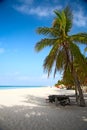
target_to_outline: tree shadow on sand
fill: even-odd
[[[39,97],[30,95],[26,95],[28,96],[24,96],[24,100],[20,101],[25,104],[27,105],[22,105],[6,106],[0,105],[0,130],[49,130],[47,129],[54,130],[87,130],[87,107],[79,107],[76,105],[66,106],[64,107],[59,105],[57,106],[53,105],[55,104],[46,103],[44,98],[43,97]],[[32,105],[29,105],[30,104]]]
[[[42,107],[36,106],[38,107],[32,106],[33,107],[25,106],[20,106],[16,105],[11,107],[1,106],[0,111],[0,125],[1,129],[0,130],[49,130],[47,129],[54,130],[87,130],[87,108],[75,107],[61,107],[61,109],[48,107]]]
[[[47,105],[45,99],[42,97],[35,96],[31,95],[27,95],[27,97],[25,94],[24,98],[25,99],[21,101],[24,102],[28,104],[31,103],[29,104],[33,104],[37,106],[46,106]]]

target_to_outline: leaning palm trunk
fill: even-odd
[[[76,89],[76,101],[78,103],[78,101],[79,101],[81,107],[82,106],[85,107],[85,100],[84,100],[83,92],[82,92],[81,86],[77,74],[74,68],[74,66],[73,66],[73,58],[71,58],[71,61],[69,60],[71,63],[70,62],[71,72],[75,83],[75,89]],[[79,92],[79,95],[78,95],[78,92]],[[78,98],[78,96],[80,97]],[[72,55],[71,56],[72,57]],[[79,100],[78,100],[79,99]]]
[[[66,43],[63,43],[63,46],[65,50],[67,59],[69,66],[69,67],[71,71],[71,73],[73,77],[75,83],[76,95],[76,100],[78,103],[78,98],[77,91],[78,89],[79,94],[79,98],[80,106],[84,106],[83,107],[85,106],[85,102],[82,90],[80,84],[78,77],[73,64],[73,56],[69,48],[69,46],[68,42],[64,42]]]
[[[73,58],[71,54],[71,59],[68,60],[71,62],[70,64],[71,70],[71,72],[75,83],[76,95],[76,101],[78,104],[78,100],[80,104],[79,105],[83,107],[85,107],[85,102],[83,94],[80,83],[78,77],[78,76],[73,65]],[[78,94],[79,91],[79,95]],[[79,96],[79,98],[77,97]],[[70,60],[71,60],[72,61],[70,61]]]
[[[79,94],[79,98],[80,106],[84,107],[85,106],[85,102],[82,90],[80,84],[79,80],[78,79],[77,75],[75,71],[73,71],[73,75],[76,89],[78,90]],[[76,96],[77,99],[76,99],[78,103],[78,98]]]

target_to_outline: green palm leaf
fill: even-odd
[[[87,44],[87,33],[80,33],[70,36],[71,41],[73,41],[77,43]]]
[[[67,6],[64,10],[66,18],[66,28],[65,29],[66,35],[69,31],[70,33],[71,27],[72,29],[72,25],[73,21],[72,23],[73,17],[72,12],[70,8]]]
[[[47,36],[47,35],[51,37],[58,37],[60,33],[55,27],[55,29],[53,28],[44,27],[40,27],[35,31],[39,34],[42,34]]]
[[[45,39],[47,38],[43,39],[36,44],[35,49],[37,52],[38,52],[45,48],[45,47],[54,45],[54,44],[56,40],[54,39]]]
[[[48,56],[45,58],[43,66],[44,66],[44,71],[48,72],[48,77],[49,75],[50,74],[55,61],[56,61],[56,57],[58,52],[58,45],[55,43],[50,52]]]

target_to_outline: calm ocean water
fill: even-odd
[[[0,89],[12,89],[25,88],[33,88],[44,87],[42,86],[0,86]]]

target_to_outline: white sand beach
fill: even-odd
[[[47,103],[45,99],[46,99],[48,95],[53,94],[68,94],[66,95],[74,94],[74,91],[72,90],[68,90],[60,89],[60,90],[54,87],[44,87],[40,88],[28,88],[16,89],[0,90],[0,130],[87,130],[87,107],[80,107],[71,101],[71,105],[62,106],[60,105],[57,106],[53,103]]]

